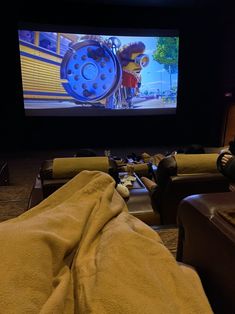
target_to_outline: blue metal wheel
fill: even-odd
[[[61,64],[61,77],[63,86],[68,93],[77,100],[82,103],[95,103],[113,94],[119,87],[121,83],[122,68],[116,56],[110,48],[104,44],[94,40],[86,40],[74,44],[65,54]]]

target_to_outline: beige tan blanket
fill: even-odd
[[[109,175],[102,172],[83,171],[61,188],[37,206],[17,218],[4,222],[0,224],[0,314],[31,314],[35,313],[48,314],[72,313],[87,314],[146,314],[156,313],[167,314],[189,314],[194,313],[201,314],[212,313],[199,279],[193,270],[180,267],[163,244],[156,232],[139,220],[128,213],[125,203],[116,190],[114,181]]]

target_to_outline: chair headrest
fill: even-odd
[[[54,179],[65,178],[71,178],[83,170],[88,170],[92,171],[95,170],[102,171],[108,173],[109,169],[109,158],[107,157],[68,157],[66,158],[55,158],[53,161],[53,167],[52,165],[53,170],[52,175]]]
[[[168,181],[170,176],[182,175],[197,174],[218,173],[216,162],[218,155],[217,153],[215,154],[179,154],[168,156],[162,159],[159,163],[157,170],[156,177],[156,181],[159,186],[164,186]]]
[[[218,172],[217,167],[216,160],[217,162],[218,154],[216,153],[212,153],[210,154],[176,154],[174,157],[176,161],[177,167],[177,174],[190,174],[209,173],[216,173]]]

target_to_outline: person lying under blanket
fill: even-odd
[[[82,171],[67,183],[35,207],[15,218],[1,223],[0,228],[1,257],[0,272],[0,312],[4,314],[10,313],[21,314],[30,313],[57,314],[61,313],[68,314],[76,313],[83,314],[146,314],[155,313],[174,314],[181,313],[194,314],[199,313],[208,314],[212,311],[196,271],[184,265],[179,265],[163,243],[157,233],[143,222],[129,214],[126,203],[116,190],[114,179],[106,173],[97,171]]]

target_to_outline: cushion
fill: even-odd
[[[218,154],[216,153],[213,153],[209,154],[177,154],[174,156],[177,164],[177,174],[190,174],[209,173],[216,173],[218,172],[217,167],[216,160],[217,162]]]
[[[140,176],[148,176],[149,174],[149,167],[147,163],[141,163],[137,164],[133,164],[132,163],[134,172]],[[125,166],[121,169],[123,169],[123,171],[128,172],[128,166]]]
[[[53,161],[53,177],[54,179],[63,178],[71,178],[75,176],[75,175],[83,170],[97,170],[108,173],[109,169],[109,161],[108,157],[68,157],[66,158],[55,158]]]

